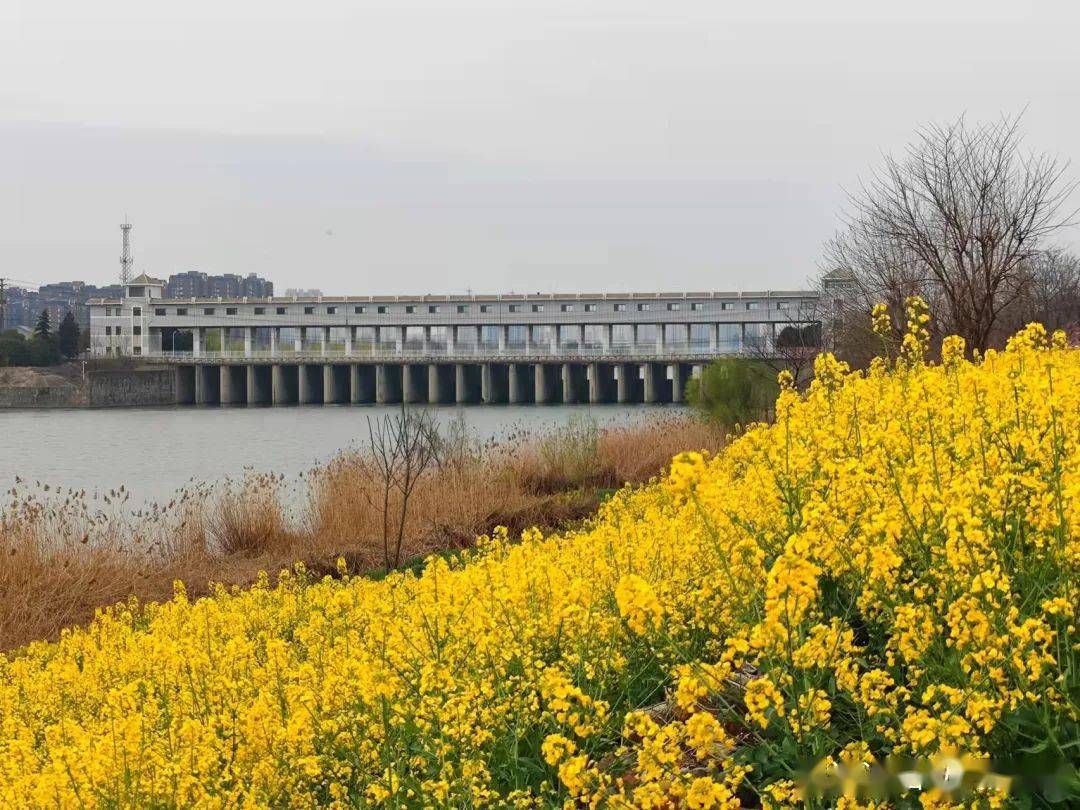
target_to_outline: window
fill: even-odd
[[[122,331],[122,327],[118,325],[118,326],[115,327],[115,334],[117,335],[121,335]]]
[[[335,315],[337,312],[337,307],[335,306],[328,306],[327,309],[327,314],[330,315]]]
[[[406,305],[405,310],[406,314],[414,314],[415,312],[415,306],[413,305]]]
[[[354,306],[354,314],[364,314],[366,311],[366,306],[359,305],[361,306]]]
[[[777,301],[776,304],[776,310],[785,310],[789,309],[789,302],[785,301]]]
[[[237,308],[235,307],[227,307],[226,310],[226,315],[236,315],[237,313]]]
[[[255,307],[254,310],[254,314],[257,315],[264,315],[265,313],[265,307]]]
[[[544,304],[532,304],[532,312],[544,312]]]
[[[133,335],[141,335],[141,325],[136,325],[134,326],[133,327]]]
[[[760,303],[755,301],[746,302],[746,310],[758,310],[760,307]]]
[[[480,312],[483,313],[487,313],[491,311],[491,309],[490,305],[485,304],[480,306]]]
[[[215,309],[211,307],[207,307],[209,308],[204,308],[203,313],[204,311],[204,315],[214,315],[215,313]]]
[[[106,326],[105,329],[105,333],[108,337],[112,335],[112,327],[110,326]]]
[[[276,307],[276,314],[279,315],[285,315],[286,313],[286,307]]]
[[[676,302],[669,302],[667,305],[667,311],[679,311],[681,308],[681,304]]]
[[[189,313],[188,312],[187,308],[177,308],[176,313],[177,316],[185,316]]]
[[[137,306],[135,306],[132,310],[132,315],[135,317],[140,317],[141,315],[141,307]]]
[[[458,314],[468,313],[468,305],[459,304],[456,308]]]
[[[584,304],[584,311],[589,312],[596,312],[598,308],[598,304]]]
[[[735,307],[734,302],[728,302],[726,301],[721,303],[721,309],[725,311],[732,311]]]
[[[139,346],[134,346],[131,352],[135,355],[141,355],[141,347]]]
[[[107,355],[111,355],[113,351],[113,350],[112,346],[107,346],[106,349],[106,353]]]
[[[700,311],[704,309],[704,304],[701,302],[691,302],[691,309],[694,311]]]
[[[440,312],[440,306],[436,305],[429,305],[428,312],[432,314],[436,314]]]
[[[649,303],[640,303],[636,306],[638,311],[647,311],[651,308]]]
[[[566,312],[571,312],[574,310],[574,306],[571,304],[561,304],[561,311]]]
[[[155,316],[165,316],[166,312],[165,308],[155,308],[154,312]]]
[[[303,313],[306,315],[314,315],[314,306],[305,306],[303,309]]]
[[[509,304],[509,311],[512,313],[516,313],[521,311],[521,304]]]
[[[614,306],[614,311],[622,312],[627,310],[627,306],[625,303],[615,303]]]
[[[377,313],[380,314],[386,314],[388,310],[387,306],[383,305],[377,307]]]

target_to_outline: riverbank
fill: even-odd
[[[0,409],[141,407],[148,406],[170,405],[175,402],[175,373],[172,369],[128,363],[97,363],[69,362],[57,366],[37,367],[0,367]]]
[[[246,586],[262,571],[276,571],[300,561],[318,572],[333,572],[340,556],[352,572],[368,572],[383,566],[382,512],[372,505],[370,470],[361,451],[354,449],[311,471],[300,480],[300,517],[290,520],[279,496],[286,479],[278,474],[251,474],[240,480],[190,485],[163,506],[132,506],[125,487],[103,494],[100,502],[91,503],[85,491],[66,494],[63,501],[17,490],[0,523],[0,549],[7,556],[0,572],[0,648],[9,649],[35,639],[55,637],[63,627],[88,622],[97,608],[133,597],[141,601],[168,599],[177,580],[194,596],[208,594],[210,581]],[[720,429],[683,415],[659,413],[644,423],[603,429],[585,418],[538,437],[511,436],[500,442],[463,440],[419,481],[407,511],[401,560],[466,546],[501,524],[516,532],[533,525],[549,529],[564,527],[589,517],[609,491],[625,483],[642,483],[663,470],[674,454],[687,449],[718,450],[724,439]]]

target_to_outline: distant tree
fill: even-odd
[[[35,338],[44,339],[48,339],[51,335],[51,325],[48,310],[43,309],[38,318],[34,330],[34,334]]]
[[[1026,295],[1031,285],[1031,269],[1052,233],[1070,223],[1073,215],[1064,206],[1075,185],[1064,177],[1067,164],[1050,155],[1024,150],[1018,119],[1003,119],[994,123],[971,126],[962,118],[951,124],[924,127],[902,157],[887,156],[884,165],[851,199],[844,230],[827,246],[826,270],[845,273],[852,282],[847,304],[851,309],[849,321],[867,319],[874,303],[887,303],[895,319],[903,319],[905,297],[918,294],[930,303],[937,334],[960,334],[971,349],[982,350],[1001,343],[1006,334],[1005,313]]]
[[[800,386],[807,382],[812,375],[814,358],[823,350],[822,322],[827,312],[819,300],[810,300],[788,311],[785,321],[776,323],[776,338],[748,338],[745,345],[745,352],[756,364],[757,371],[771,370],[773,379],[782,370],[790,371],[796,384]]]
[[[707,365],[700,376],[690,381],[687,390],[687,398],[692,407],[707,417],[727,426],[760,421],[766,418],[778,392],[776,374],[773,369],[761,363],[743,358],[721,358]]]
[[[59,349],[62,355],[69,359],[75,357],[79,353],[80,343],[80,330],[72,312],[68,311],[62,321],[57,332],[58,337]]]

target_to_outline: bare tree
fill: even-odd
[[[1041,323],[1049,330],[1063,329],[1074,333],[1080,326],[1080,258],[1062,249],[1052,249],[1038,253],[1029,266],[1025,294],[1003,313],[1003,328],[1010,335],[1032,321]]]
[[[902,157],[887,156],[883,168],[849,198],[851,209],[845,216],[845,229],[826,246],[827,269],[851,274],[853,304],[866,314],[875,302],[888,303],[895,317],[903,318],[903,299],[919,293],[930,303],[940,331],[962,335],[973,349],[985,350],[999,336],[1002,314],[1028,291],[1031,278],[1029,270],[1050,234],[1070,223],[1072,213],[1063,209],[1076,184],[1063,179],[1067,164],[1052,156],[1023,150],[1018,118],[970,127],[962,117],[953,124],[924,126]]]
[[[400,564],[410,498],[419,481],[430,467],[437,462],[439,443],[438,430],[430,411],[410,409],[403,405],[397,412],[373,419],[368,416],[368,425],[370,448],[370,469],[377,482],[382,514],[382,541],[386,568],[397,568]],[[396,532],[392,530],[392,510],[395,494],[399,503],[396,518]]]
[[[745,354],[754,361],[756,369],[768,369],[774,380],[779,371],[786,370],[792,374],[796,385],[800,386],[810,378],[814,359],[823,349],[823,321],[826,315],[825,304],[819,299],[808,299],[796,307],[786,311],[784,320],[774,323],[775,336],[748,338],[745,345]]]

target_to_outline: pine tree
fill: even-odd
[[[79,353],[80,345],[80,329],[71,311],[67,311],[58,329],[59,348],[62,354],[69,359],[74,357]]]
[[[34,329],[34,334],[36,338],[43,339],[47,339],[51,334],[51,328],[48,310],[43,309],[40,314]]]

